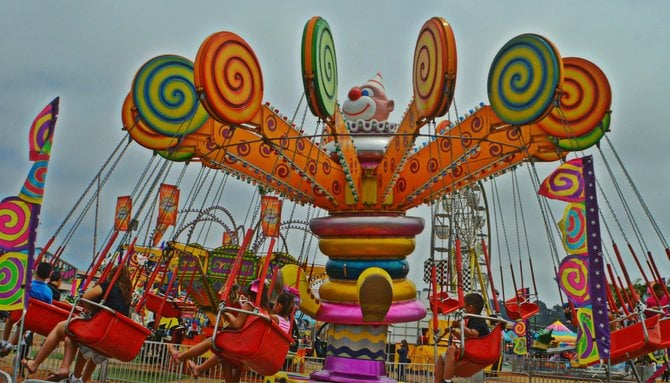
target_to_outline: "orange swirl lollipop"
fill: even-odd
[[[455,87],[457,63],[456,45],[454,35],[450,26],[443,18],[433,17],[424,24],[419,34],[415,49],[413,65],[413,87],[416,106],[421,115],[430,119],[444,115],[448,110],[452,100]]]
[[[194,82],[197,89],[204,92],[205,96],[203,104],[211,116],[220,122],[238,124],[248,122],[257,114],[261,107],[263,95],[263,81],[259,61],[250,46],[239,36],[231,32],[218,32],[209,36],[201,45],[196,57],[194,69]]]
[[[564,84],[560,95],[558,107],[554,107],[548,116],[538,122],[538,126],[547,133],[553,136],[563,138],[571,138],[583,136],[595,129],[609,111],[611,104],[611,89],[606,76],[595,64],[582,58],[570,57],[563,59],[564,71]]]

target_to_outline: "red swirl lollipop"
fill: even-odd
[[[218,32],[211,35],[202,43],[196,57],[194,69],[194,82],[197,89],[204,92],[205,96],[203,104],[211,116],[222,123],[240,124],[248,122],[257,114],[261,107],[263,95],[263,81],[259,61],[250,46],[239,36],[231,32]]]
[[[548,116],[538,122],[539,127],[552,136],[563,138],[572,138],[586,135],[598,126],[609,110],[611,105],[611,89],[606,76],[595,64],[582,58],[571,57],[563,59],[564,71],[564,84],[560,95],[558,107],[554,107]]]

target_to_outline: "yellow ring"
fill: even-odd
[[[322,284],[319,290],[319,297],[323,300],[333,302],[342,302],[359,303],[357,281],[336,281],[328,280]],[[392,285],[393,295],[392,301],[395,302],[416,299],[416,285],[410,280],[405,279],[400,281],[393,281]]]
[[[351,259],[372,259],[376,258],[393,259],[403,258],[409,255],[414,251],[416,243],[415,238],[321,238],[319,241],[319,247],[322,253],[333,259],[338,259],[342,258]]]

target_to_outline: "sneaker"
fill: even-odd
[[[13,351],[14,347],[12,344],[6,341],[3,341],[3,343],[0,343],[0,357],[4,357],[8,355]]]
[[[70,374],[69,378],[67,379],[67,383],[83,383],[83,379],[80,377],[78,378],[73,375],[75,374]]]

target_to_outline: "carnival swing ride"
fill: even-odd
[[[568,221],[574,231],[575,216],[596,223],[591,157],[565,162],[572,167],[569,178],[556,172],[542,183],[535,172],[535,162],[564,161],[570,152],[580,152],[598,143],[608,129],[611,97],[608,80],[596,65],[582,58],[562,58],[551,41],[537,34],[523,34],[508,41],[494,57],[488,76],[489,105],[480,104],[452,122],[434,123],[450,111],[456,84],[457,64],[455,38],[450,25],[438,16],[427,21],[420,30],[413,57],[413,93],[399,124],[386,121],[395,105],[387,96],[381,74],[350,90],[341,106],[338,100],[338,73],[333,37],[327,21],[315,16],[306,23],[302,38],[302,77],[308,108],[322,123],[322,133],[308,136],[269,102],[263,103],[263,76],[253,49],[240,36],[228,31],[213,33],[201,45],[194,61],[167,53],[148,60],[137,72],[123,106],[123,127],[134,141],[171,161],[199,161],[205,168],[219,170],[298,204],[314,206],[329,212],[329,216],[309,219],[310,230],[318,237],[319,250],[328,257],[326,277],[315,295],[309,288],[307,273],[295,268],[281,275],[285,283],[299,290],[301,311],[329,325],[332,331],[323,368],[310,374],[312,380],[342,382],[392,382],[385,371],[386,337],[389,325],[420,320],[428,314],[412,281],[407,278],[416,237],[424,228],[424,219],[405,215],[408,210],[423,204],[436,205],[434,236],[449,240],[444,262],[431,256],[425,267],[430,271],[432,317],[451,313],[464,318],[463,290],[484,292],[489,286],[494,307],[489,307],[488,318],[502,323],[485,239],[479,233],[485,222],[472,223],[470,230],[462,230],[464,205],[474,209],[484,183],[527,162],[533,185],[543,190],[545,196],[567,200],[575,205]],[[613,298],[602,302],[605,292],[597,286],[605,277],[597,227],[589,227],[588,251],[566,257],[558,269],[558,279],[571,281],[575,261],[589,274],[588,282],[578,295],[571,286],[561,286],[576,311],[581,332],[604,337],[596,342],[588,342],[581,351],[586,364],[601,359],[617,362],[660,346],[649,330],[668,319],[637,320],[641,343],[623,347],[617,332],[607,333],[593,325],[608,324],[607,311],[617,309]],[[266,322],[258,320],[238,331],[213,334],[213,343],[218,354],[267,376],[276,373],[286,356],[280,346],[291,341]],[[212,262],[187,242],[160,252],[164,282],[169,268],[174,269],[161,303],[152,303],[156,313],[165,309],[173,279],[178,278],[184,287],[212,276],[204,262]],[[486,338],[464,340],[460,359],[466,362],[456,375],[468,377],[500,358],[501,324]],[[537,290],[533,276],[533,291],[513,281],[515,290],[523,292],[503,301],[509,318],[523,322],[537,312]],[[221,281],[225,298],[239,272],[254,230],[249,229],[235,248],[235,260]],[[200,306],[217,307],[212,287],[203,287],[192,299]],[[140,248],[133,239],[122,262]],[[157,266],[147,278],[153,282],[161,270]],[[107,355],[126,361],[130,355],[117,355],[108,350]],[[416,148],[418,137],[427,137],[428,143]],[[140,301],[150,306],[151,295],[147,292]],[[98,345],[122,340],[98,339]],[[100,257],[91,271],[93,275],[104,257]],[[260,276],[268,270],[269,255]],[[151,257],[152,249],[139,249]],[[480,263],[488,268],[484,274],[479,268]],[[467,262],[463,266],[463,244]],[[618,285],[611,273],[611,285]],[[142,340],[149,334],[140,330]]]

